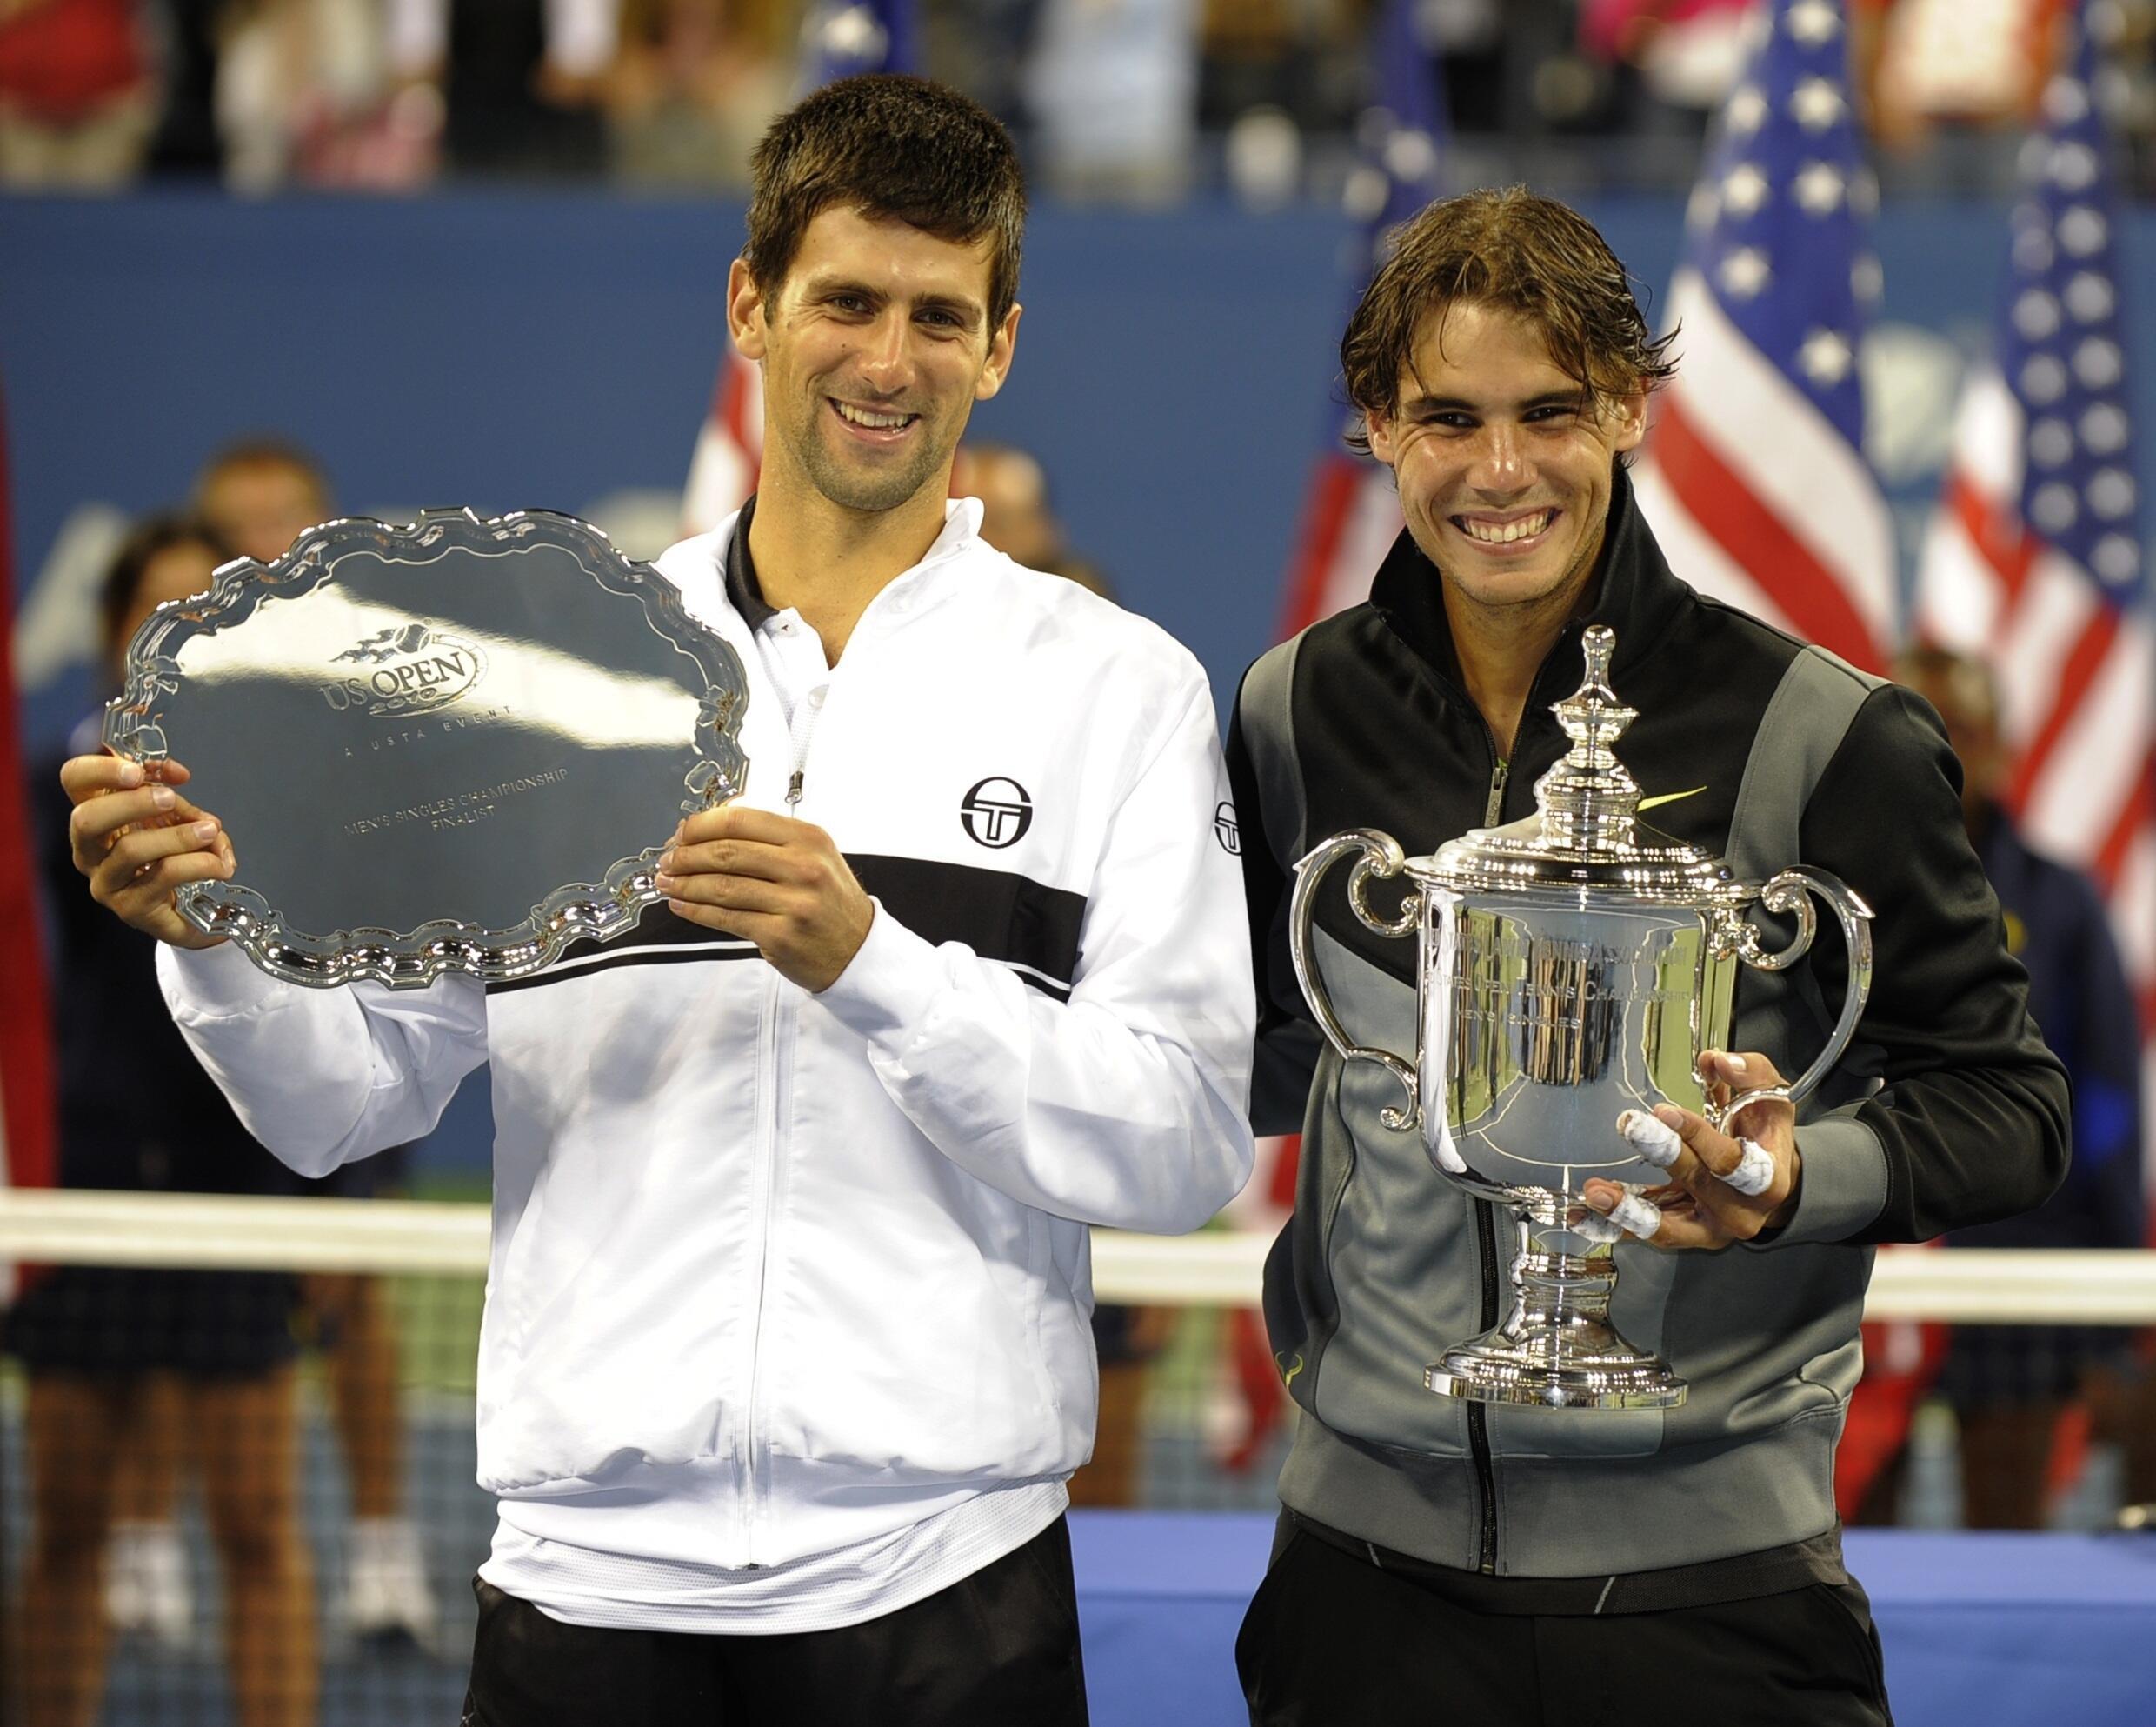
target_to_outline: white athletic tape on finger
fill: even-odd
[[[1644,1240],[1652,1238],[1661,1226],[1662,1214],[1658,1205],[1637,1194],[1628,1194],[1608,1214],[1609,1220],[1634,1236]]]
[[[1627,1110],[1617,1119],[1618,1130],[1643,1159],[1665,1170],[1674,1164],[1684,1146],[1677,1132],[1648,1110]]]
[[[1572,1231],[1583,1240],[1595,1245],[1614,1244],[1623,1237],[1623,1228],[1611,1218],[1589,1211],[1572,1226]]]
[[[1726,1185],[1740,1194],[1753,1197],[1765,1192],[1772,1184],[1775,1174],[1775,1161],[1764,1146],[1751,1138],[1741,1138],[1739,1142],[1742,1154],[1736,1168],[1721,1178]]]

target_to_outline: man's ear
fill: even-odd
[[[991,334],[986,363],[974,391],[976,401],[988,401],[1000,392],[1008,377],[1014,356],[1017,332],[1023,307],[1014,303],[998,328]]]
[[[764,358],[766,340],[765,311],[762,294],[743,259],[737,257],[730,267],[727,290],[726,310],[729,336],[737,351],[745,358],[755,363]]]
[[[1365,430],[1373,457],[1387,467],[1394,466],[1398,451],[1394,423],[1390,418],[1374,412],[1366,412],[1364,418]]]
[[[1642,441],[1648,427],[1647,395],[1644,390],[1627,396],[1613,399],[1609,407],[1615,430],[1614,451],[1623,453],[1635,450]]]

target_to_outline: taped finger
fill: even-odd
[[[1663,1219],[1660,1206],[1637,1194],[1629,1193],[1607,1214],[1609,1221],[1640,1240],[1652,1239],[1660,1228]]]
[[[1755,1197],[1767,1190],[1775,1177],[1775,1164],[1773,1156],[1758,1142],[1747,1137],[1739,1139],[1741,1156],[1737,1166],[1720,1180],[1733,1190],[1747,1197]]]
[[[1589,1244],[1597,1245],[1614,1244],[1622,1237],[1625,1230],[1613,1217],[1590,1212],[1570,1225],[1573,1233]]]
[[[1678,1133],[1650,1111],[1627,1109],[1617,1119],[1617,1127],[1625,1139],[1644,1160],[1665,1170],[1675,1164],[1684,1147]]]

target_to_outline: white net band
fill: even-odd
[[[0,1262],[483,1277],[487,1267],[490,1217],[485,1204],[0,1189]],[[1888,1249],[1877,1254],[1866,1317],[2015,1324],[2144,1324],[2156,1323],[2156,1251]],[[1174,1238],[1097,1230],[1092,1238],[1095,1291],[1102,1302],[1162,1306],[1254,1305],[1270,1237],[1255,1231],[1217,1230]]]

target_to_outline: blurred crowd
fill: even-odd
[[[605,180],[634,186],[729,191],[744,184],[748,146],[848,32],[873,31],[893,8],[845,0],[0,0],[0,187],[81,190],[123,187],[145,176],[215,177],[248,191],[297,186],[398,190],[478,177]],[[1385,0],[920,0],[902,8],[915,69],[963,89],[1004,117],[1026,143],[1036,177],[1062,195],[1152,203],[1219,188],[1260,203],[1328,195],[1348,177],[1359,121],[1374,99],[1370,40]],[[1478,148],[1554,185],[1679,187],[1689,182],[1707,119],[1736,74],[1747,0],[1413,0],[1415,33],[1470,169]],[[2012,136],[2034,102],[2038,48],[2063,0],[1847,0],[1855,70],[1891,172],[1981,191],[2010,173]],[[2101,0],[2114,82],[2108,101],[2134,149],[2138,181],[2156,176],[2156,0]]]

